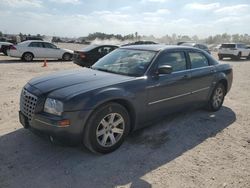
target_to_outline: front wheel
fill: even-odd
[[[70,61],[72,59],[72,55],[68,53],[67,53],[63,54],[62,60],[63,59],[65,61]]]
[[[91,151],[95,153],[103,153],[103,154],[112,152],[121,146],[130,129],[130,120],[129,115],[126,109],[122,106],[116,103],[110,103],[101,107],[92,114],[88,122],[84,131],[84,145]]]
[[[223,103],[226,92],[225,90],[225,86],[221,83],[219,83],[214,89],[212,94],[208,103],[208,109],[211,111],[218,111],[221,107]]]

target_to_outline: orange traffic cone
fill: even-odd
[[[42,67],[47,67],[47,59],[44,59],[44,62]]]

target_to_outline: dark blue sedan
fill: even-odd
[[[232,68],[227,64],[220,64],[207,53],[196,48],[180,46],[152,45],[140,45],[136,46],[128,46],[117,49],[102,58],[90,68],[81,68],[74,70],[59,72],[46,76],[35,78],[28,82],[24,87],[21,94],[19,115],[21,124],[26,128],[44,133],[54,139],[55,138],[66,141],[81,142],[91,151],[99,153],[108,153],[113,151],[119,147],[130,132],[143,127],[149,122],[162,116],[168,114],[181,110],[186,107],[205,107],[212,111],[216,111],[220,109],[223,103],[224,97],[231,88],[232,80]]]

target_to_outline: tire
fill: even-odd
[[[249,55],[247,57],[248,60],[250,60],[250,52]]]
[[[219,56],[219,60],[223,60],[223,56],[219,55],[218,58]]]
[[[7,49],[3,49],[3,51],[2,51],[5,56],[9,55],[7,53]]]
[[[70,61],[72,59],[72,55],[69,53],[64,53],[62,57],[63,60],[66,61]]]
[[[235,60],[240,60],[241,58],[241,52],[239,52],[237,56],[236,55]]]
[[[128,134],[130,129],[130,118],[128,113],[126,109],[122,106],[116,103],[109,103],[100,107],[95,111],[94,111],[89,120],[84,131],[83,138],[83,142],[86,147],[91,151],[95,153],[100,153],[104,154],[112,152],[119,148]]]
[[[21,59],[27,62],[29,62],[33,60],[34,56],[33,54],[29,52],[25,52],[22,56],[22,58]]]
[[[214,89],[210,98],[208,102],[208,104],[207,109],[210,111],[214,111],[212,112],[218,111],[221,107],[224,101],[224,99],[226,92],[225,87],[222,83],[218,83]]]

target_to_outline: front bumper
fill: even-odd
[[[19,119],[22,125],[26,128],[37,131],[44,134],[72,143],[77,143],[81,142],[82,138],[82,134],[84,130],[84,127],[91,112],[92,111],[82,111],[68,112],[64,112],[64,113],[62,117],[51,115],[46,113],[34,114],[34,115],[30,121],[26,116],[25,117],[21,111],[19,111]],[[59,122],[63,120],[69,120],[70,124],[66,126],[61,126],[60,127]]]

